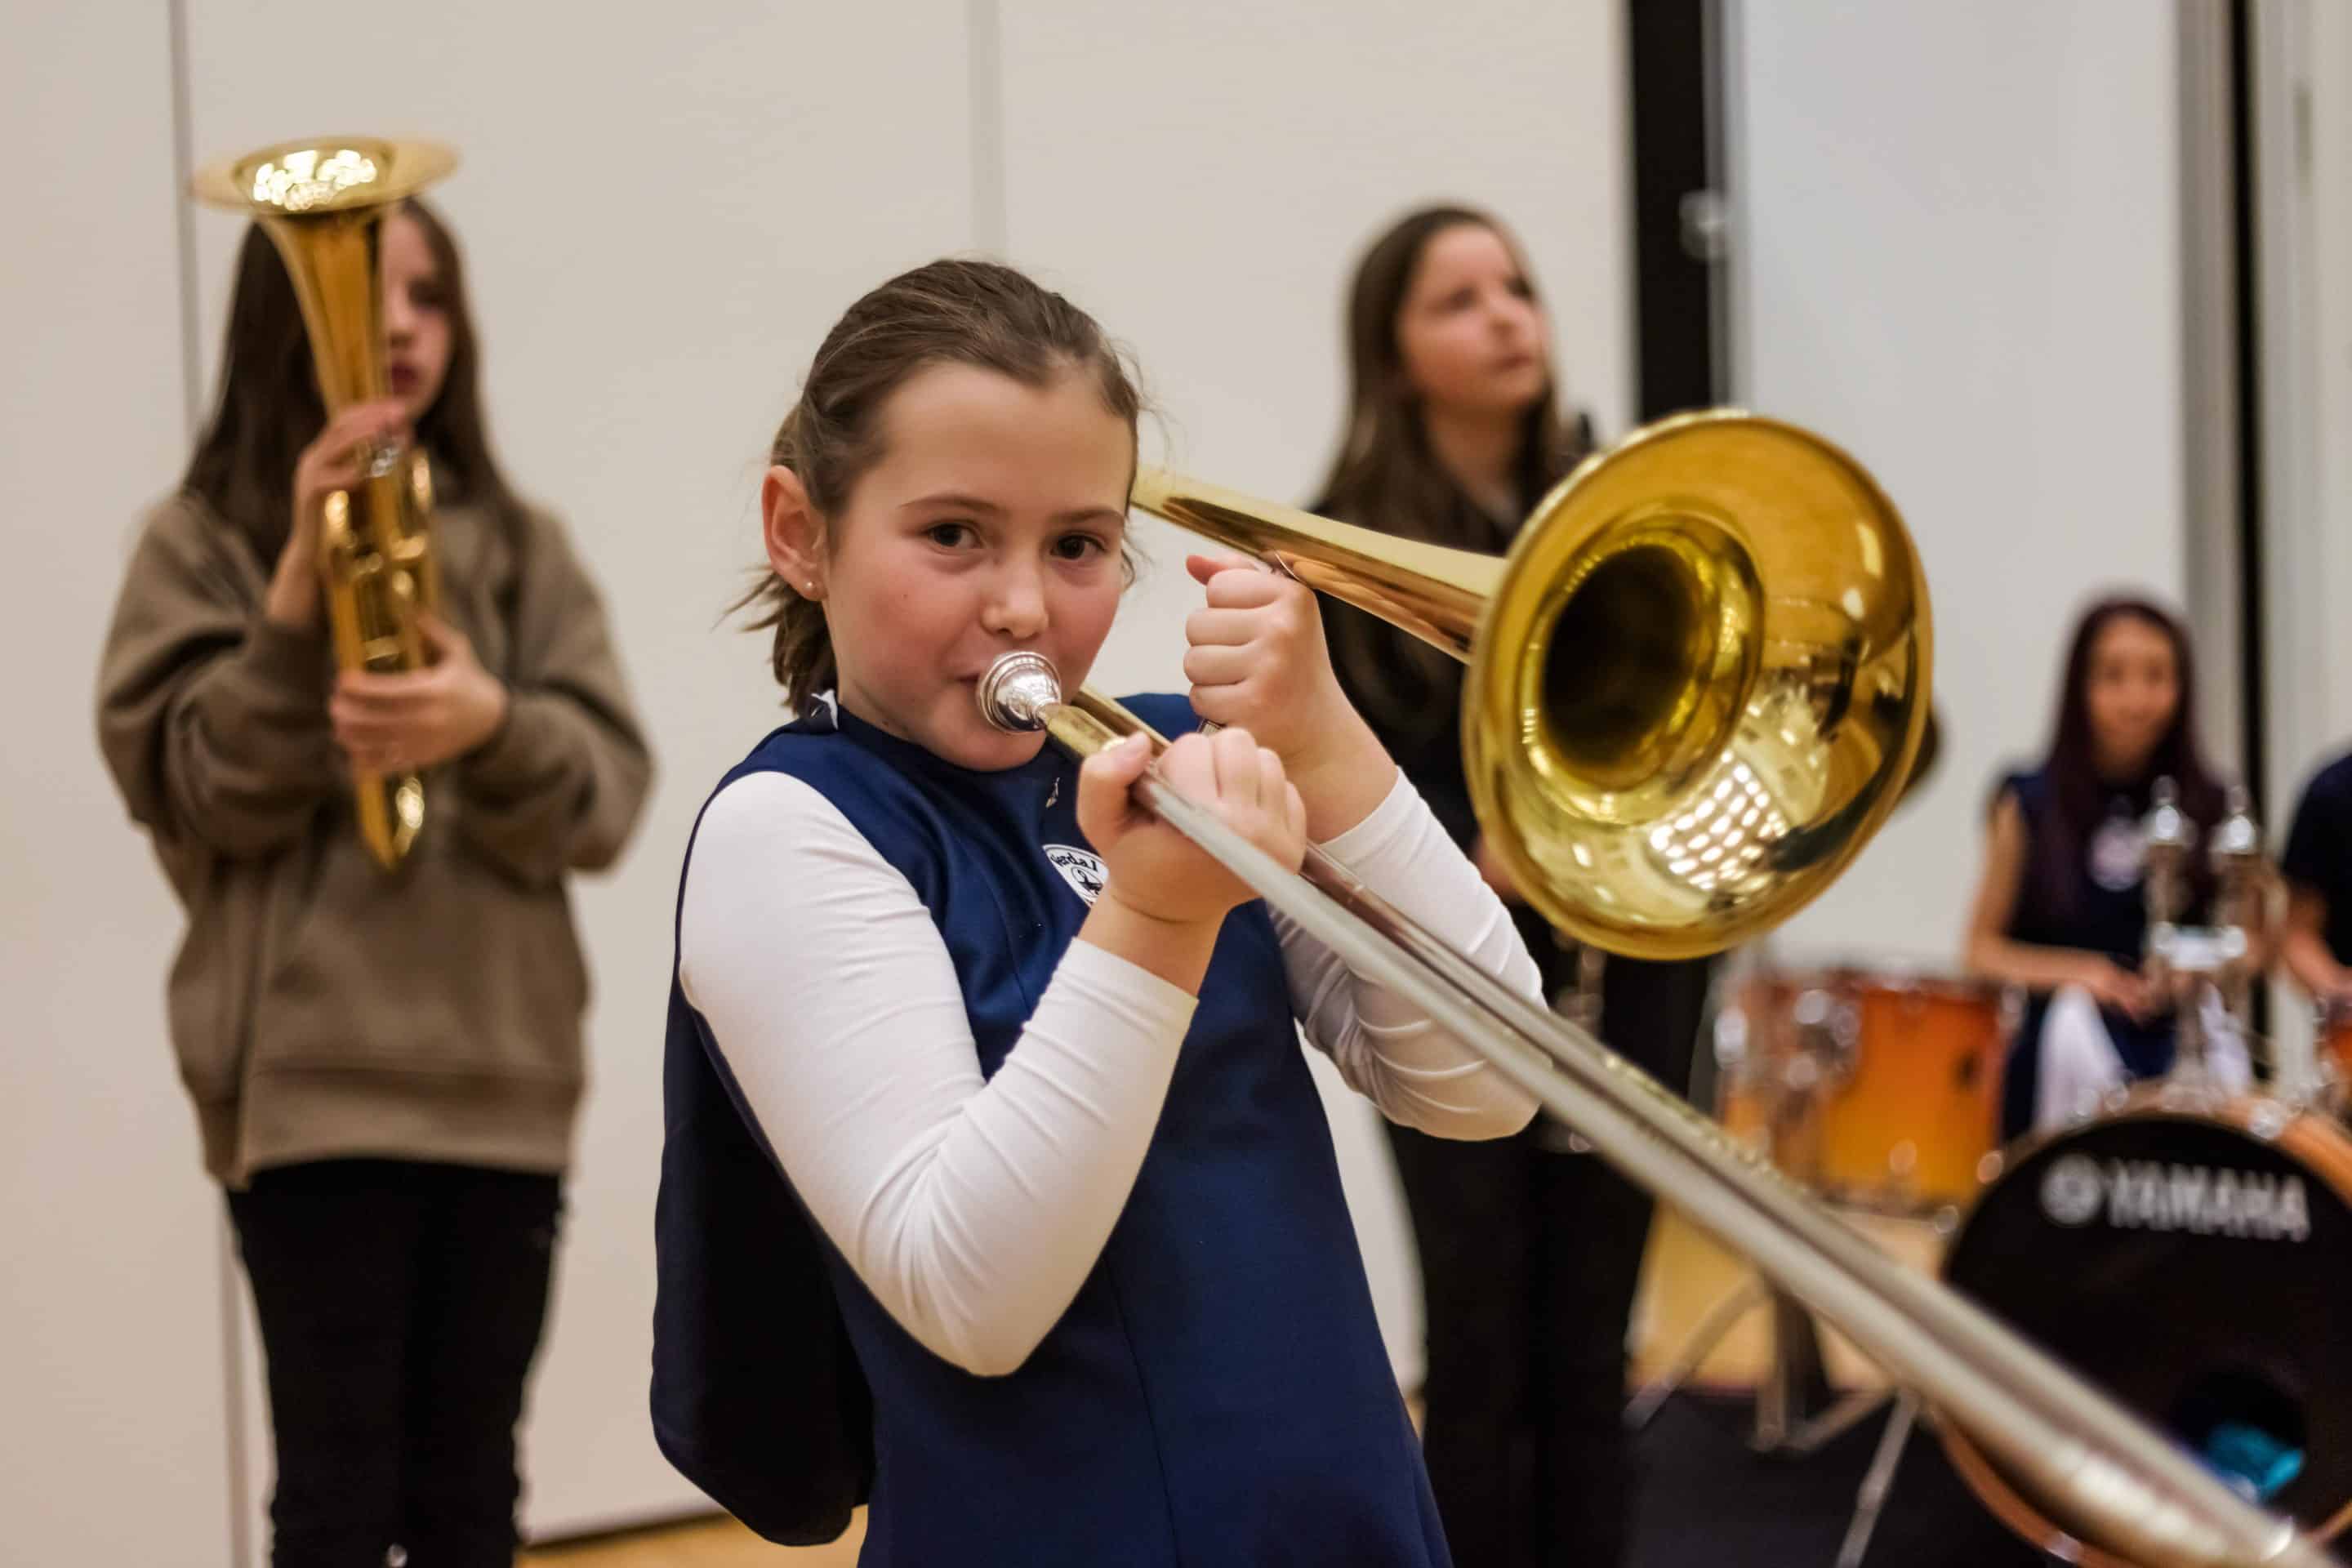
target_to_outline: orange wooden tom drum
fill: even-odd
[[[1845,968],[1809,972],[1762,972],[1748,979],[1717,1022],[1718,1115],[1731,1132],[1751,1142],[1790,1175],[1833,1201],[1893,1214],[1921,1214],[1966,1205],[1977,1191],[1987,1158],[1998,1149],[1999,1095],[2007,1033],[1997,989],[1968,982]]]

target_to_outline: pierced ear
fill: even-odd
[[[772,570],[796,592],[812,600],[823,598],[824,526],[797,472],[788,467],[775,466],[769,468],[762,483],[763,539]]]

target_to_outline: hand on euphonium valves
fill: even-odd
[[[336,736],[355,766],[385,774],[428,768],[468,753],[489,739],[504,721],[509,695],[504,684],[482,667],[464,635],[436,616],[425,616],[418,622],[436,661],[422,670],[386,673],[348,670],[340,675],[329,708]]]
[[[405,412],[398,400],[387,399],[350,406],[335,416],[302,451],[296,463],[289,530],[274,571],[264,606],[268,618],[298,630],[317,626],[321,611],[321,590],[319,571],[322,507],[326,495],[337,489],[352,490],[360,482],[360,456],[362,446],[409,437]]]

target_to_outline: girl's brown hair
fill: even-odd
[[[301,452],[321,431],[326,420],[299,300],[277,247],[257,224],[249,226],[239,253],[217,400],[182,481],[182,489],[245,534],[266,569],[282,549],[290,526],[294,468]],[[478,502],[504,519],[520,510],[490,449],[479,391],[479,353],[458,249],[450,230],[426,204],[412,198],[398,209],[422,228],[439,275],[450,331],[450,358],[440,392],[415,426],[416,442],[436,461],[443,500]]]
[[[1034,388],[1071,371],[1092,374],[1106,409],[1135,429],[1144,404],[1126,359],[1088,314],[1012,268],[978,260],[942,259],[893,278],[856,302],[828,333],[814,357],[799,399],[777,430],[770,462],[794,471],[820,518],[840,516],[857,480],[883,457],[881,413],[890,395],[918,371],[938,364],[963,364],[991,370]],[[823,607],[771,570],[733,608],[758,610],[750,629],[773,629],[771,666],[790,703],[805,715],[837,675]]]
[[[2177,617],[2147,598],[2126,595],[2101,599],[2084,610],[2066,657],[2048,754],[2042,764],[2054,799],[2049,851],[2037,858],[2028,873],[2029,896],[2065,913],[2078,901],[2083,852],[2118,793],[2145,799],[2155,779],[2168,776],[2176,782],[2180,809],[2204,832],[2220,821],[2226,811],[2225,791],[2200,741],[2195,702],[2196,676],[2189,631]],[[2170,646],[2178,696],[2170,721],[2135,779],[2105,779],[2099,772],[2087,690],[2099,639],[2108,626],[2120,619],[2135,619],[2165,637]],[[2193,878],[2200,898],[2211,892],[2211,869],[2201,854],[2193,858]]]
[[[1346,326],[1349,375],[1349,414],[1340,446],[1317,506],[1337,518],[1410,539],[1491,552],[1506,548],[1510,535],[1479,510],[1436,458],[1403,358],[1398,324],[1427,247],[1441,233],[1461,226],[1484,227],[1501,237],[1516,257],[1520,247],[1495,219],[1475,209],[1437,205],[1406,214],[1373,242],[1356,268],[1348,302]],[[1446,657],[1362,614],[1327,616],[1333,660],[1352,694],[1401,731],[1450,721],[1452,705],[1436,698],[1457,688],[1461,673]],[[1530,505],[1569,472],[1592,446],[1588,424],[1563,422],[1549,387],[1524,414],[1513,479],[1522,504]]]

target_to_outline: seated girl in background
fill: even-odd
[[[1980,880],[1969,924],[1964,962],[1978,975],[2027,989],[2032,998],[2010,1055],[2001,1106],[2003,1137],[2059,1124],[2095,1107],[2110,1089],[2170,1069],[2176,1045],[2174,1000],[2156,993],[2141,972],[2147,923],[2142,826],[2158,779],[2173,780],[2180,807],[2200,831],[2191,880],[2190,921],[2204,918],[2214,889],[2202,839],[2225,811],[2224,795],[2196,739],[2191,656],[2185,630],[2167,613],[2145,600],[2116,597],[2093,605],[2079,623],[2067,660],[2051,748],[2038,769],[2006,775],[1994,796]],[[2249,1077],[2243,1042],[2218,1007],[2205,1007],[2212,1068],[2223,1083],[2242,1086]]]
[[[998,732],[977,711],[974,684],[1003,652],[1039,651],[1076,690],[1120,603],[1139,395],[1091,318],[1005,267],[944,260],[888,281],[856,304],[825,339],[775,443],[762,493],[774,670],[801,717],[761,741],[705,805],[683,874],[670,1027],[655,1407],[665,1451],[739,1513],[778,1538],[824,1537],[871,1487],[865,1564],[1275,1563],[1374,1568],[1448,1561],[1419,1455],[1377,1326],[1325,1119],[1294,1034],[1294,1020],[1388,1116],[1448,1137],[1504,1137],[1529,1121],[1532,1100],[1409,1003],[1368,984],[1129,798],[1150,752],[1137,740],[1077,766],[1037,735]],[[1309,840],[1527,995],[1536,971],[1506,911],[1339,693],[1307,590],[1239,562],[1192,557],[1208,605],[1189,618],[1191,696],[1136,699],[1135,710],[1174,742],[1160,763],[1170,783],[1293,867]],[[821,1376],[835,1309],[848,1350]],[[808,1466],[841,1472],[824,1498]]]

